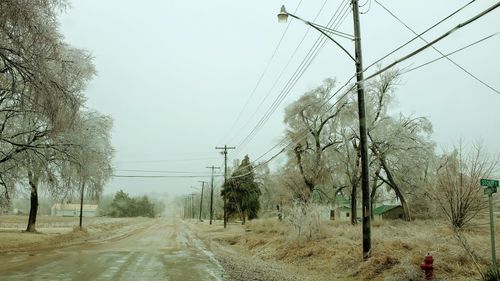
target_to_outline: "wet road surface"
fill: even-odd
[[[221,267],[200,241],[192,236],[189,230],[179,220],[162,218],[156,220],[151,224],[125,238],[105,241],[96,241],[69,247],[20,253],[0,253],[0,280],[117,280],[149,280],[194,281],[204,280],[227,281]]]

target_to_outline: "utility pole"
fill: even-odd
[[[224,150],[220,153],[224,155],[224,187],[225,189],[227,178],[227,150],[230,149],[234,149],[237,147],[229,147],[226,145],[223,146],[225,147],[217,147],[214,149]],[[226,228],[227,224],[226,202],[226,201],[225,197],[223,197],[223,214],[224,224],[224,228]]]
[[[202,187],[200,199],[200,206],[199,217],[199,221],[202,222],[202,211],[203,199],[204,189],[205,183],[209,183],[204,181],[198,181],[202,183]]]
[[[190,213],[189,202],[190,204],[189,200],[189,196],[186,196],[186,219],[190,219],[188,218],[192,215]]]
[[[370,215],[371,211],[370,200],[369,175],[369,165],[367,139],[367,130],[366,125],[364,91],[362,55],[359,10],[359,0],[352,0],[353,14],[355,45],[356,71],[357,83],[358,108],[360,135],[361,172],[362,204],[362,229],[363,259],[365,260],[370,257],[371,245],[371,220]]]
[[[191,194],[191,218],[193,219],[195,218],[194,203],[194,199],[195,193],[191,193],[190,196]]]
[[[213,201],[214,179],[214,170],[216,169],[220,169],[220,167],[216,167],[212,165],[211,167],[206,167],[212,170],[211,179],[211,186],[210,203],[210,225],[212,224],[213,216]]]
[[[183,210],[184,210],[183,214],[183,218],[186,219],[187,217],[187,197],[185,197],[183,201],[184,201],[183,208],[184,206]]]

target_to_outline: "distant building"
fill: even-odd
[[[55,203],[51,208],[51,216],[59,216],[78,217],[80,214],[80,204],[67,204]],[[87,217],[96,217],[97,213],[98,205],[88,204],[83,204],[83,207],[82,216]]]
[[[395,219],[403,219],[404,215],[404,213],[403,209],[401,205],[381,205],[373,210],[374,220]]]
[[[334,208],[335,209],[331,210],[330,217],[331,218],[329,219],[338,221],[347,222],[351,221],[352,214],[351,205],[351,200],[343,197],[339,195],[336,199],[336,203]],[[358,219],[359,221],[361,218],[361,206],[359,200],[356,208]]]

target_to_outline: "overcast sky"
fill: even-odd
[[[239,147],[229,153],[230,160],[249,154],[251,160],[258,158],[277,144],[284,131],[283,119],[284,107],[328,77],[336,78],[342,85],[354,72],[354,65],[348,56],[331,42],[327,42],[268,121],[246,145],[240,145],[281,92],[318,37],[318,33],[297,20],[292,20],[289,26],[278,23],[276,16],[281,5],[305,19],[326,26],[344,0],[291,1],[261,0],[250,1],[129,0],[73,0],[71,9],[61,15],[61,29],[69,44],[92,52],[98,73],[86,91],[88,107],[109,115],[114,119],[113,144],[116,150],[114,165],[116,175],[197,175],[201,178],[169,178],[155,179],[115,178],[108,185],[104,193],[113,193],[120,189],[134,195],[152,192],[182,194],[192,192],[191,186],[200,187],[199,180],[209,180],[209,165],[222,166],[223,158],[214,147],[226,144]],[[500,95],[476,81],[448,61],[443,60],[404,75],[396,95],[398,101],[391,112],[429,117],[434,126],[434,139],[440,148],[449,148],[461,138],[469,143],[480,138],[491,152],[500,152]],[[361,0],[361,27],[364,64],[368,65],[414,36],[372,0]],[[461,0],[420,1],[378,0],[411,27],[420,32],[469,2]],[[499,91],[500,35],[453,55],[451,59]],[[500,30],[500,8],[473,23],[459,30],[435,46],[446,54]],[[431,40],[497,2],[482,0],[474,3],[424,36]],[[429,49],[398,66],[402,68],[415,66],[440,56],[434,50]],[[418,40],[381,62],[383,66],[423,45],[423,41]],[[336,29],[352,34],[352,13],[349,13]],[[350,40],[337,38],[353,55],[354,45]],[[135,172],[130,170],[175,171],[184,173]],[[274,149],[260,159],[265,161],[280,149]],[[278,158],[271,164],[278,167],[283,160]],[[275,48],[286,30],[279,49]]]

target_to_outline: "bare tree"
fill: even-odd
[[[476,142],[469,148],[464,147],[463,141],[460,141],[457,147],[450,153],[443,156],[437,169],[437,178],[434,189],[433,198],[436,202],[447,219],[451,224],[453,228],[460,229],[466,226],[475,218],[487,208],[487,202],[482,189],[479,184],[481,178],[487,178],[498,172],[499,162],[497,157],[492,157],[485,152],[483,146],[480,142]]]

